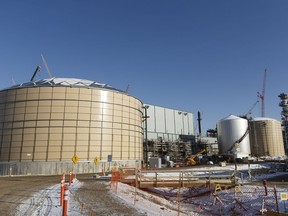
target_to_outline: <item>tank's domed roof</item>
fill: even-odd
[[[55,86],[66,86],[73,87],[92,88],[103,88],[116,91],[123,92],[125,92],[124,91],[114,88],[111,86],[93,81],[83,79],[71,78],[54,78],[43,79],[24,83],[15,85],[5,89],[12,89],[26,87]]]
[[[265,117],[255,117],[254,119],[253,117],[251,121],[279,121],[276,119]]]

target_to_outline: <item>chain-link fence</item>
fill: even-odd
[[[285,200],[285,196],[287,197],[288,192],[287,189],[272,187],[244,185],[237,185],[234,187],[224,187],[220,185],[217,185],[210,189],[202,187],[186,188],[181,188],[180,197],[180,204],[183,212],[192,212],[197,213],[200,215],[245,215],[262,215],[284,213],[288,212],[288,205]],[[175,202],[177,198],[177,189],[170,189],[165,192],[160,192],[165,198]]]

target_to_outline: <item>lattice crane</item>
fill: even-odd
[[[267,73],[267,69],[265,69],[264,74],[263,81],[262,92],[260,92],[262,93],[258,92],[258,96],[261,101],[261,116],[264,117],[265,117],[265,102],[264,104],[265,99],[265,95],[266,83]]]

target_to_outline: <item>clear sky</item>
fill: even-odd
[[[268,68],[265,104],[266,116],[280,120],[279,93],[283,92],[288,93],[288,0],[233,0],[144,0],[48,0],[13,0],[0,2],[0,70],[1,74],[0,89],[11,86],[13,77],[16,83],[29,81],[37,65],[41,65],[43,69],[36,79],[49,78],[39,54],[44,55],[53,76],[57,77],[80,78],[92,80],[125,90],[130,83],[129,93],[145,103],[193,112],[196,120],[198,111],[202,112],[202,129],[215,128],[216,122],[230,114],[245,114],[257,99],[257,92],[262,90],[262,81],[265,68]],[[259,102],[253,111],[253,116],[261,116],[261,107]]]

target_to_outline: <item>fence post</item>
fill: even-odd
[[[68,196],[69,194],[68,185],[64,185],[64,192],[63,207],[62,216],[67,216],[68,204]]]
[[[278,203],[277,191],[276,186],[275,184],[274,189],[274,193],[276,202],[277,212],[279,216],[280,213]],[[285,201],[284,200],[284,202],[285,202]]]
[[[265,191],[265,196],[269,195],[268,194],[267,187],[267,181],[265,180],[263,180],[263,184]]]
[[[181,173],[179,173],[179,183],[177,195],[178,201],[178,216],[180,216],[180,205],[181,199],[180,198],[181,194],[180,196],[181,190]]]
[[[252,177],[251,179],[251,172],[250,163],[248,159],[248,171],[249,179],[251,182]]]
[[[104,164],[102,164],[102,176],[105,176],[104,168]]]
[[[72,173],[73,172],[69,171],[69,185],[71,185],[72,181]]]
[[[138,181],[137,177],[138,173],[137,172],[138,170],[136,165],[135,170],[135,191],[134,202],[134,206],[136,203],[137,197],[136,199],[137,193]]]

